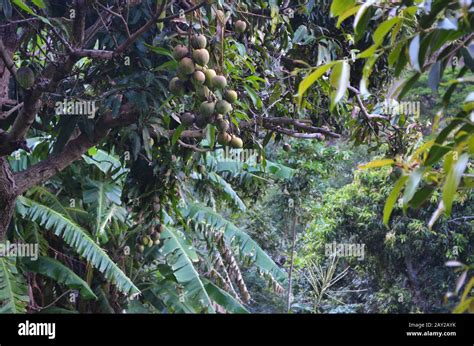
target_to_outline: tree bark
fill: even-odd
[[[5,157],[0,157],[0,242],[3,242],[13,213],[15,203],[16,195],[16,190],[15,181],[8,162]]]
[[[16,196],[16,190],[15,181],[10,166],[6,157],[0,156],[0,242],[3,242],[13,213]],[[8,26],[0,29],[0,38],[2,39],[4,46],[4,54],[7,54],[10,60],[17,46],[16,26]],[[2,111],[2,103],[8,103],[10,99],[9,90],[9,85],[11,74],[3,59],[0,58],[0,101],[0,111]],[[3,132],[0,127],[0,133]]]

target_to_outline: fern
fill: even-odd
[[[98,270],[103,273],[106,279],[114,283],[121,292],[125,294],[135,294],[140,292],[134,284],[110,258],[100,246],[96,244],[87,232],[72,220],[64,215],[44,205],[25,197],[19,197],[18,201],[28,207],[26,217],[32,221],[38,223],[43,227],[51,230],[58,236],[62,237],[64,241],[94,266]]]
[[[26,283],[23,276],[18,272],[15,259],[13,259],[6,257],[0,257],[0,313],[24,313],[29,300]]]

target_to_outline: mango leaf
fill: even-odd
[[[339,62],[340,61],[334,61],[321,66],[320,66],[313,72],[304,78],[300,83],[298,88],[298,92],[297,96],[298,100],[298,105],[301,106],[302,100],[304,94],[308,89],[311,86],[325,73],[335,64]]]
[[[333,104],[337,103],[344,97],[346,92],[349,85],[350,73],[350,67],[347,61],[339,61],[334,67],[332,71],[330,80],[331,84],[336,91],[332,100]]]
[[[459,157],[459,160],[452,165],[447,175],[445,183],[443,187],[442,193],[443,201],[447,214],[450,215],[455,194],[461,180],[463,174],[466,168],[469,161],[469,155],[466,153]]]
[[[356,13],[362,6],[360,5],[351,8],[347,10],[341,15],[339,16],[338,21],[336,27],[339,28],[343,21]]]
[[[372,0],[370,0],[368,1],[363,3],[363,5],[361,5],[355,17],[353,25],[354,30],[357,31],[357,28],[360,22],[368,7],[369,7],[376,1]]]
[[[366,169],[382,167],[394,164],[396,162],[392,159],[382,159],[380,160],[375,160],[370,162],[366,164],[361,165],[360,164],[358,168],[363,170]]]
[[[399,22],[401,19],[400,17],[396,17],[386,21],[379,26],[374,33],[373,36],[374,43],[377,45],[381,45],[382,44],[385,37],[395,24]]]
[[[182,133],[185,129],[185,126],[183,125],[179,125],[175,130],[173,135],[172,138],[172,145],[175,145],[176,143],[180,137]]]
[[[352,8],[355,4],[355,0],[333,0],[330,9],[332,16],[336,17],[342,14],[348,9]]]
[[[408,204],[411,200],[415,194],[418,187],[422,179],[423,174],[424,172],[424,168],[417,168],[410,174],[405,190],[403,197],[403,207],[405,210],[408,206]]]
[[[385,204],[383,214],[383,223],[387,226],[388,226],[391,214],[396,203],[401,190],[402,190],[405,184],[408,179],[408,176],[401,176],[395,184],[393,189],[389,196],[388,197]]]
[[[419,61],[420,41],[420,35],[416,35],[411,41],[409,47],[409,52],[410,62],[412,66],[416,71],[421,72],[420,64]]]

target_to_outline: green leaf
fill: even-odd
[[[25,313],[29,298],[27,291],[27,286],[24,277],[18,271],[15,258],[4,257],[0,257],[0,313]]]
[[[261,109],[263,104],[262,100],[261,99],[253,88],[248,85],[244,85],[244,90],[245,88],[246,92],[250,97],[255,108],[256,107],[257,109]]]
[[[420,208],[421,206],[431,195],[434,192],[435,188],[431,186],[424,186],[416,192],[410,202],[410,206],[416,209]]]
[[[375,1],[374,0],[370,0],[365,2],[360,6],[360,7],[355,17],[353,25],[354,30],[357,31],[357,28],[366,11]]]
[[[28,271],[33,272],[48,277],[73,289],[78,289],[80,293],[86,300],[91,299],[97,299],[97,296],[93,292],[87,283],[71,270],[60,262],[52,258],[41,256],[36,260],[26,259],[22,261]]]
[[[47,206],[22,196],[18,198],[24,205],[28,206],[28,211],[26,217],[32,221],[38,223],[43,227],[54,232],[55,235],[63,238],[66,243],[87,260],[98,270],[104,274],[105,278],[115,284],[118,289],[125,294],[135,294],[140,292],[134,284],[110,258],[102,248],[97,244],[94,241],[86,231],[72,220],[66,216],[54,210]]]
[[[236,299],[228,293],[217,286],[207,279],[203,279],[204,285],[207,292],[211,299],[225,309],[228,313],[236,313],[245,314],[249,313],[247,309]]]
[[[428,84],[431,89],[435,92],[438,90],[439,83],[441,79],[441,64],[438,60],[436,63],[434,63],[430,70],[429,75]]]
[[[408,204],[411,200],[415,194],[418,187],[422,179],[424,171],[424,168],[419,168],[415,169],[410,175],[407,183],[406,186],[403,197],[403,206],[405,210],[408,206]]]
[[[409,52],[410,62],[412,66],[416,71],[421,72],[420,64],[419,61],[420,41],[420,36],[418,33],[411,41],[409,45]]]
[[[180,137],[182,133],[185,129],[186,127],[183,125],[179,125],[175,130],[172,137],[172,141],[171,142],[174,146]]]
[[[36,15],[36,13],[27,5],[21,0],[12,0],[13,5],[14,4],[21,9],[28,13],[32,15]]]
[[[226,180],[216,173],[214,172],[209,172],[207,176],[207,178],[213,182],[220,187],[223,191],[229,198],[241,211],[245,212],[246,208],[245,204],[238,195],[232,187]]]
[[[392,159],[383,159],[379,160],[375,160],[370,162],[366,164],[361,165],[357,168],[362,169],[366,169],[382,167],[394,164],[396,162]]]
[[[412,77],[402,84],[400,92],[397,97],[398,100],[404,99],[403,98],[415,84],[417,82],[421,75],[420,73],[415,73]]]
[[[335,64],[339,62],[338,61],[335,61],[328,63],[319,67],[313,72],[304,78],[300,83],[298,89],[298,96],[297,94],[298,102],[299,106],[301,106],[302,100],[304,94],[308,89],[311,86],[325,73]]]
[[[330,80],[331,84],[336,90],[334,95],[333,104],[337,103],[344,97],[346,92],[349,85],[350,75],[350,67],[347,61],[339,61],[334,67],[332,71]]]
[[[239,253],[243,256],[250,256],[254,263],[261,271],[270,275],[276,280],[281,283],[285,282],[287,278],[287,274],[279,267],[274,262],[258,244],[247,234],[232,223],[227,220],[220,214],[208,207],[198,204],[190,204],[185,212],[187,218],[191,218],[196,222],[203,222],[214,228],[224,230],[224,238],[229,245],[232,244],[239,247],[240,249]]]
[[[399,178],[395,184],[393,189],[387,199],[384,207],[383,216],[383,223],[387,226],[388,226],[390,218],[391,215],[394,207],[398,199],[398,197],[405,184],[408,179],[408,176],[403,176]]]
[[[123,176],[127,171],[122,165],[119,159],[114,154],[108,153],[100,149],[93,153],[91,157],[84,155],[82,157],[86,163],[94,165],[100,169],[103,173],[108,174],[113,172],[117,172],[111,176],[115,181],[119,177]]]
[[[332,16],[336,17],[340,15],[346,11],[346,10],[351,8],[357,3],[353,0],[333,0],[331,4],[330,11],[332,15]]]
[[[382,23],[375,31],[373,35],[373,39],[375,44],[377,45],[381,45],[382,44],[385,37],[396,23],[398,23],[401,19],[400,17],[396,17]]]
[[[205,288],[200,276],[193,263],[199,261],[198,256],[192,246],[177,230],[167,226],[162,234],[163,245],[160,252],[165,256],[168,264],[172,269],[177,282],[184,286],[185,296],[188,300],[197,301],[209,312],[215,312],[210,298]]]
[[[469,161],[469,155],[466,153],[459,157],[459,160],[452,165],[451,168],[447,174],[446,180],[443,189],[442,193],[443,201],[447,214],[450,215],[454,198],[463,174],[466,168]]]
[[[39,8],[42,9],[46,7],[46,6],[43,0],[32,0],[33,4]]]
[[[347,10],[341,15],[339,16],[338,21],[336,27],[339,28],[343,21],[356,13],[362,6],[360,5],[351,8]]]

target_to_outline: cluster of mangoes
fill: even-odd
[[[219,132],[217,139],[218,143],[222,145],[229,145],[236,148],[242,148],[243,144],[242,140],[238,137],[229,133],[230,127],[229,121],[225,119],[233,110],[233,104],[238,100],[238,95],[236,91],[227,87],[228,83],[226,77],[222,75],[218,75],[214,69],[208,67],[210,60],[210,55],[207,49],[207,40],[204,35],[200,34],[191,37],[189,46],[180,44],[173,48],[173,56],[178,62],[177,75],[170,80],[169,85],[169,91],[176,96],[180,97],[186,94],[195,95],[196,99],[194,112],[185,112],[180,115],[181,124],[186,127],[191,127],[194,125],[200,128],[204,128],[209,124],[213,124],[218,128]]]
[[[151,227],[147,230],[146,234],[140,235],[137,237],[135,246],[138,253],[142,253],[144,252],[146,247],[151,247],[154,245],[159,245],[160,241],[161,233],[165,230],[165,226],[163,224],[159,224],[159,225]]]

